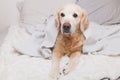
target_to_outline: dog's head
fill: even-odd
[[[89,23],[89,22],[86,15],[85,11],[79,6],[75,4],[69,4],[59,9],[56,14],[56,20],[55,18],[57,28],[61,31],[62,34],[72,34],[79,30],[81,32],[82,32],[88,27]]]

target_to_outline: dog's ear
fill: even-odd
[[[55,23],[57,28],[59,29],[61,25],[60,18],[60,11],[59,9],[56,13],[55,18]]]
[[[86,30],[89,25],[89,21],[87,17],[86,13],[83,9],[82,12],[80,19],[81,19],[80,22],[80,28],[81,32],[84,32],[85,28]]]

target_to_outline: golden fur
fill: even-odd
[[[57,80],[57,78],[60,72],[60,59],[65,55],[69,56],[70,59],[66,68],[63,68],[62,72],[61,73],[65,75],[69,73],[72,69],[74,69],[78,62],[78,60],[80,56],[80,55],[82,52],[82,48],[85,41],[85,37],[83,33],[86,28],[88,27],[89,23],[87,18],[86,15],[85,11],[79,6],[75,4],[70,4],[62,8],[57,12],[55,22],[56,20],[56,25],[59,31],[55,46],[54,46],[52,58],[53,62],[52,60],[52,72],[51,74],[52,80]],[[73,21],[70,22],[69,19],[71,18],[67,18],[67,15],[71,14],[73,12],[69,10],[73,10],[72,9],[76,11],[81,14],[78,15],[79,18],[77,19],[78,18],[74,19],[70,19],[72,20],[76,20],[77,21],[73,23],[76,23],[73,25],[75,29],[76,30],[72,32],[74,33],[66,34],[62,33],[61,29],[62,25],[62,21],[63,23],[67,23],[72,24]],[[61,11],[63,12],[67,11],[65,10],[69,11],[68,14],[66,14],[66,19],[64,20],[60,17],[60,13]],[[70,7],[71,9],[67,9],[65,8]]]

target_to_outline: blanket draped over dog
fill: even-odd
[[[10,30],[9,31],[8,35],[13,35],[12,42],[11,44],[14,49],[19,52],[23,54],[24,54],[32,56],[41,56],[45,58],[46,58],[50,57],[51,53],[50,48],[54,46],[58,31],[55,25],[54,16],[50,17],[46,24],[42,24],[37,26],[27,25],[29,24],[22,26],[24,25],[18,26],[12,26]],[[86,30],[85,30],[84,34],[86,37],[86,42],[83,48],[83,52],[85,53],[100,54],[115,56],[120,55],[120,43],[119,45],[120,37],[120,25],[112,25],[110,26],[100,25],[93,22],[90,22],[89,28]]]
[[[15,30],[19,30],[15,32],[17,32],[17,35],[15,35],[19,37],[17,41],[16,39],[17,42],[13,42],[13,47],[19,52],[23,54],[25,54],[31,56],[39,56],[39,57],[41,56],[45,58],[46,58],[50,57],[51,53],[51,52],[50,48],[53,47],[57,36],[58,31],[57,30],[55,26],[55,21],[54,23],[53,17],[50,17],[47,24],[41,24],[34,26],[30,24],[20,24],[20,27],[18,29],[14,28]],[[20,34],[22,33],[23,35]],[[21,38],[23,39],[20,39]]]

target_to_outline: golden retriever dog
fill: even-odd
[[[67,67],[63,68],[62,72],[61,73],[65,75],[69,73],[72,69],[73,70],[78,63],[80,55],[82,52],[82,48],[84,43],[86,39],[83,33],[86,28],[87,28],[89,24],[85,11],[79,6],[75,4],[70,4],[66,5],[58,10],[56,14],[56,20],[55,18],[56,24],[56,25],[59,31],[57,39],[53,50],[52,59],[52,71],[51,76],[52,80],[57,80],[58,75],[59,77],[60,69],[60,61],[63,56],[67,55],[69,57],[69,61],[67,65]]]

